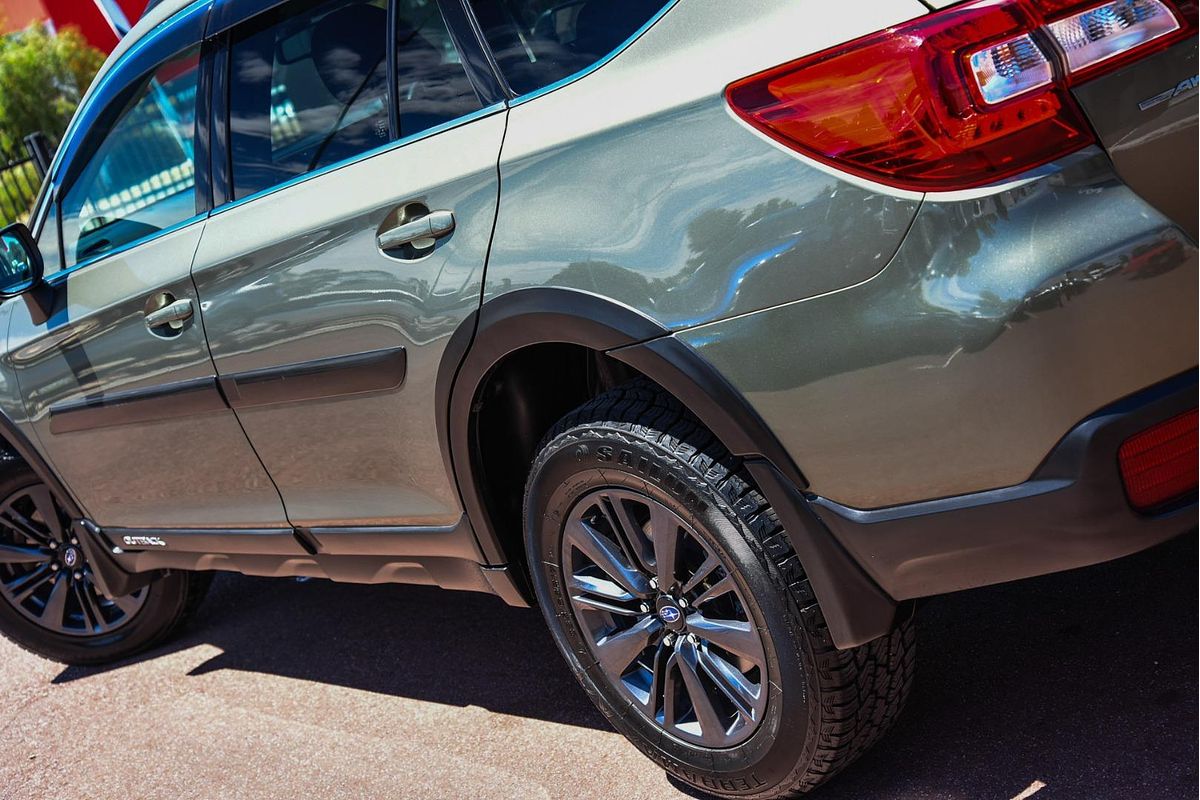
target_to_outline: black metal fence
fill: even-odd
[[[41,177],[32,157],[23,150],[11,152],[0,149],[0,227],[18,221],[28,221],[28,216],[41,184]]]

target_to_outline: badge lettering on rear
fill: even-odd
[[[1200,76],[1194,76],[1181,81],[1174,87],[1158,94],[1139,103],[1139,109],[1145,111],[1162,103],[1170,101],[1196,90],[1200,82]]]

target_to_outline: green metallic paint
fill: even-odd
[[[1019,187],[979,199],[925,203],[901,249],[884,272],[858,286],[678,333],[741,390],[794,457],[816,493],[852,507],[873,508],[1007,486],[1026,480],[1062,435],[1079,420],[1110,401],[1196,366],[1194,331],[1196,326],[1197,252],[1187,236],[1116,178],[1106,157],[1093,148],[1063,162],[1059,172]]]

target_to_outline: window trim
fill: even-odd
[[[140,247],[199,222],[206,220],[209,214],[205,212],[194,215],[141,238],[133,240],[105,252],[76,263],[46,277],[46,282],[52,286],[57,286],[70,275],[81,269],[85,268],[126,252],[136,247]],[[56,208],[56,217],[61,217],[58,213]]]
[[[416,133],[362,152],[348,158],[293,177],[274,185],[216,207],[209,214],[217,215],[308,181],[390,152],[402,147],[506,110],[506,103],[499,102]]]

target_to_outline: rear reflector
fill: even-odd
[[[1195,490],[1198,484],[1198,412],[1194,410],[1154,426],[1131,437],[1122,444],[1119,451],[1120,470],[1130,504],[1139,510],[1151,510]]]
[[[1167,2],[1180,2],[1193,12],[1193,0],[1118,0],[1099,4],[1092,0],[975,0],[939,11],[732,83],[725,94],[732,109],[749,124],[790,148],[849,173],[902,189],[925,191],[969,189],[1008,178],[1094,143],[1094,136],[1067,86],[1181,39],[1195,27],[1194,13],[1175,13]]]

